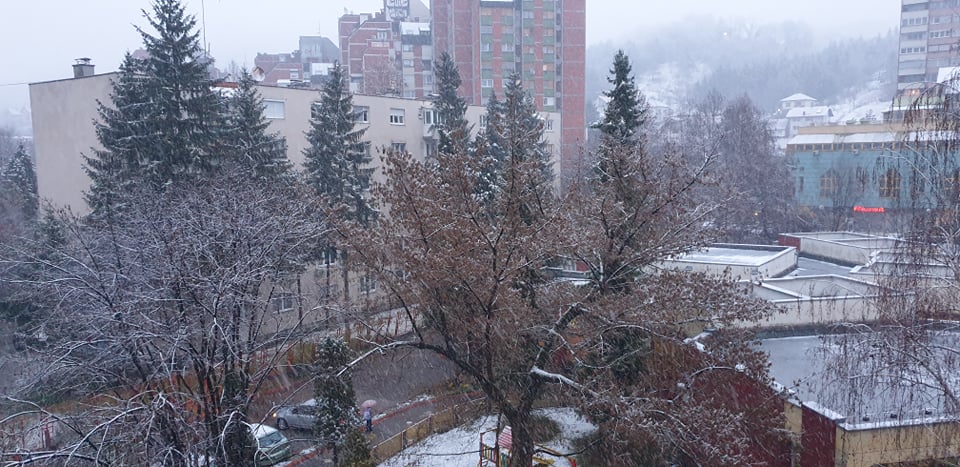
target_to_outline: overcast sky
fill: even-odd
[[[92,57],[98,73],[115,70],[125,51],[137,49],[142,41],[132,25],[146,26],[140,9],[149,7],[150,0],[4,0],[0,40],[4,69],[0,76],[0,108],[28,105],[27,87],[24,83],[72,77],[71,65],[76,57]],[[762,22],[793,20],[809,24],[818,31],[839,37],[878,34],[898,25],[900,1],[894,0],[672,0],[661,2],[629,0],[587,0],[587,43],[626,40],[642,31],[679,20],[690,15],[711,15]],[[219,65],[224,66],[231,61],[251,67],[256,52],[289,52],[298,48],[298,36],[318,33],[336,40],[337,18],[347,10],[359,13],[376,11],[382,8],[383,0],[205,0],[186,0],[187,9],[206,23],[206,38]]]

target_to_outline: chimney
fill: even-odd
[[[91,62],[90,58],[82,57],[84,58],[76,58],[76,63],[72,65],[74,73],[74,78],[79,78],[86,77],[94,75],[94,66]]]

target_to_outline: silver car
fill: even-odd
[[[312,430],[315,425],[317,417],[317,408],[315,399],[310,399],[298,405],[281,407],[274,412],[273,415],[276,427],[280,430],[284,430],[291,428],[306,430]]]

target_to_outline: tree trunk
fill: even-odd
[[[510,451],[509,467],[531,467],[535,448],[529,426],[530,414],[516,416],[512,419],[507,417],[511,424],[512,440],[512,447]]]

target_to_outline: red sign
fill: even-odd
[[[853,211],[857,213],[885,213],[885,207],[874,207],[854,206]]]

